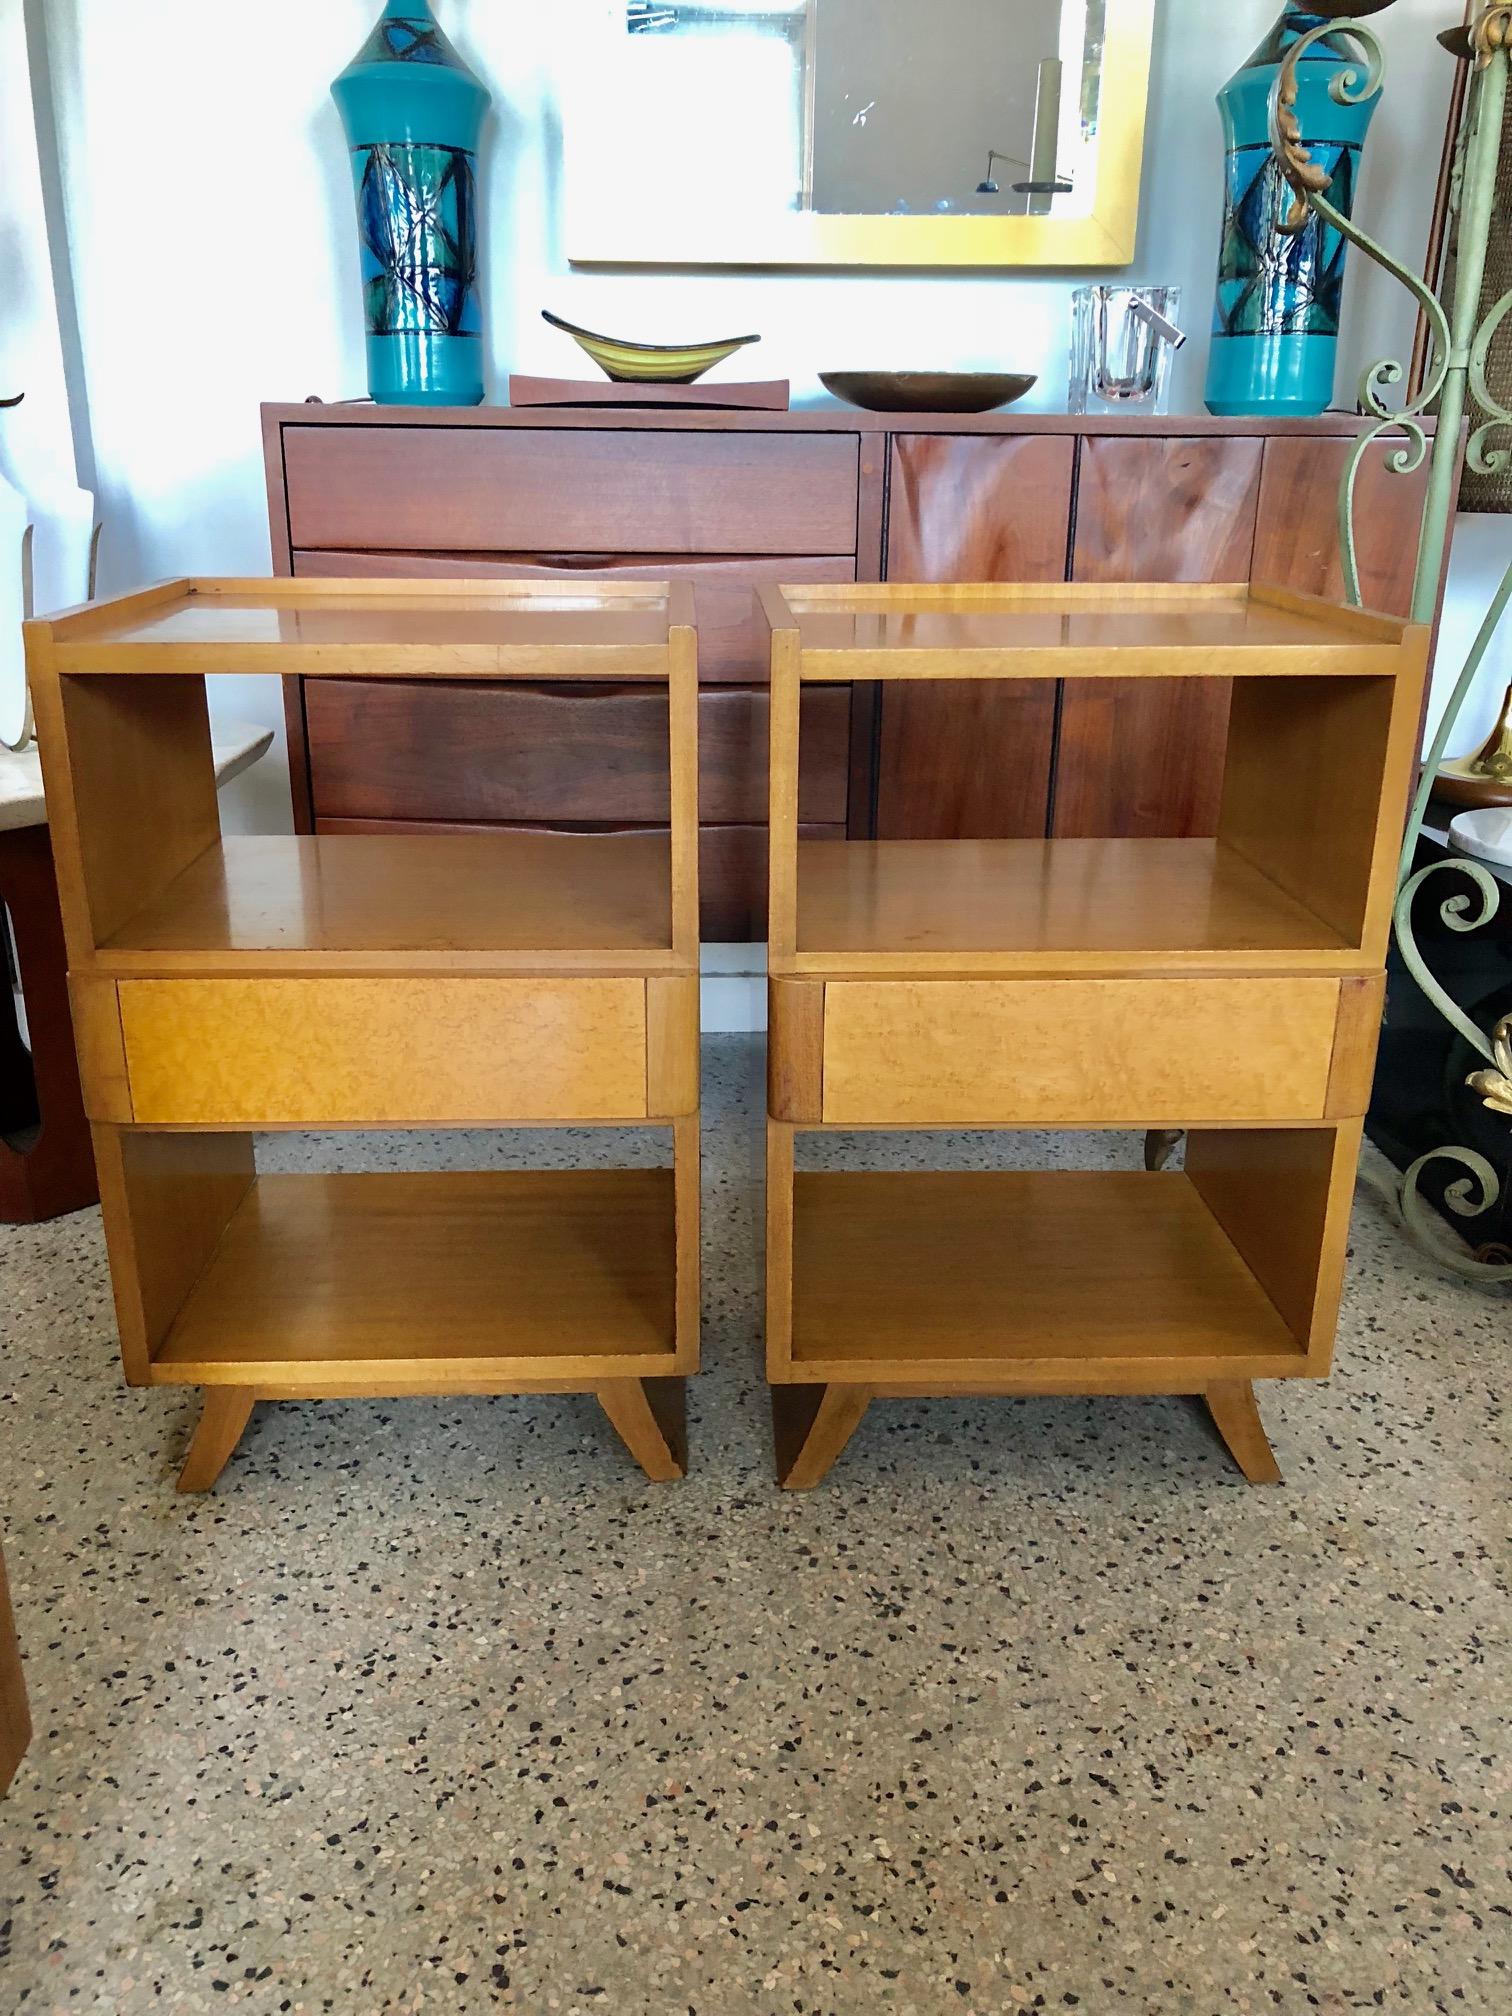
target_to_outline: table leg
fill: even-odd
[[[595,1390],[606,1415],[632,1455],[652,1481],[674,1481],[686,1475],[686,1381],[680,1377],[612,1380],[601,1383]]]
[[[1183,1129],[1151,1129],[1145,1135],[1144,1158],[1147,1171],[1158,1172],[1166,1167],[1183,1138]]]
[[[1252,1484],[1273,1484],[1282,1482],[1282,1474],[1268,1438],[1257,1404],[1253,1383],[1248,1380],[1218,1383],[1206,1389],[1205,1399],[1214,1424],[1244,1475]]]
[[[180,1493],[205,1493],[213,1487],[242,1436],[257,1400],[254,1390],[215,1386],[205,1389],[202,1415],[176,1484]]]
[[[827,1385],[773,1385],[771,1391],[778,1482],[787,1490],[809,1489],[821,1482],[849,1442],[866,1411],[873,1393],[869,1387],[831,1383]]]

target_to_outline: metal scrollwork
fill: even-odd
[[[1411,910],[1419,889],[1431,878],[1447,872],[1462,874],[1475,884],[1482,900],[1476,915],[1467,915],[1471,898],[1462,892],[1445,899],[1440,905],[1439,916],[1446,927],[1461,934],[1483,927],[1496,913],[1500,902],[1499,884],[1486,868],[1468,858],[1458,857],[1432,862],[1409,877],[1397,896],[1394,919],[1397,941],[1404,960],[1417,983],[1445,1019],[1487,1060],[1495,1062],[1492,1043],[1444,989],[1425,961],[1414,937]]]
[[[1364,65],[1363,74],[1354,62],[1346,62],[1330,81],[1329,92],[1337,104],[1358,105],[1379,92],[1385,75],[1385,56],[1375,35],[1353,19],[1342,18],[1320,25],[1297,38],[1284,57],[1271,95],[1270,116],[1273,150],[1295,198],[1282,229],[1293,234],[1303,229],[1309,208],[1317,208],[1316,199],[1331,186],[1331,177],[1310,155],[1294,110],[1298,92],[1297,66],[1311,47],[1323,38],[1347,39],[1357,47]]]
[[[1328,89],[1338,105],[1360,105],[1380,89],[1386,65],[1378,39],[1354,17],[1322,22],[1291,43],[1270,96],[1270,145],[1294,199],[1283,229],[1296,233],[1314,215],[1407,288],[1431,330],[1431,366],[1416,396],[1393,409],[1388,395],[1406,374],[1391,356],[1372,364],[1358,383],[1361,412],[1369,423],[1351,450],[1339,488],[1339,537],[1348,601],[1361,600],[1355,538],[1355,488],[1365,457],[1393,428],[1406,437],[1387,455],[1387,469],[1406,477],[1431,458],[1413,589],[1413,622],[1432,623],[1454,507],[1460,428],[1471,396],[1485,416],[1471,432],[1467,460],[1482,475],[1512,469],[1511,412],[1490,389],[1489,354],[1512,313],[1512,293],[1483,313],[1480,303],[1512,63],[1512,3],[1496,0],[1463,27],[1444,31],[1438,42],[1473,67],[1450,185],[1450,207],[1458,225],[1458,275],[1452,307],[1329,201],[1330,174],[1313,160],[1296,114],[1299,63],[1320,39],[1341,49],[1341,64]],[[1439,902],[1439,921],[1453,931],[1475,931],[1493,919],[1503,897],[1495,876],[1477,861],[1456,857],[1413,871],[1413,860],[1437,768],[1512,596],[1512,567],[1508,565],[1431,742],[1407,826],[1393,918],[1401,958],[1430,1003],[1487,1064],[1466,1080],[1491,1113],[1512,1118],[1512,1015],[1488,1036],[1436,979],[1413,936],[1413,901],[1430,876],[1456,872],[1473,886]],[[1490,1286],[1512,1282],[1512,1264],[1487,1264],[1457,1244],[1419,1187],[1424,1171],[1446,1161],[1467,1171],[1443,1189],[1443,1207],[1461,1218],[1479,1218],[1497,1205],[1501,1184],[1490,1161],[1469,1147],[1438,1147],[1409,1166],[1394,1197],[1411,1239],[1457,1275]],[[1437,406],[1437,432],[1430,447],[1422,415]]]
[[[1420,1181],[1427,1168],[1446,1161],[1464,1168],[1469,1173],[1444,1187],[1442,1204],[1460,1217],[1471,1219],[1493,1209],[1500,1196],[1500,1184],[1492,1164],[1476,1151],[1459,1147],[1442,1147],[1421,1155],[1403,1174],[1397,1200],[1402,1219],[1418,1245],[1439,1263],[1464,1279],[1488,1287],[1512,1283],[1512,1265],[1485,1262],[1465,1253],[1447,1237],[1440,1214],[1421,1192]]]
[[[1310,212],[1396,278],[1413,295],[1433,331],[1432,365],[1416,397],[1393,408],[1384,393],[1406,377],[1402,362],[1387,357],[1373,362],[1363,373],[1358,386],[1360,407],[1376,423],[1357,437],[1347,459],[1339,491],[1338,532],[1346,600],[1356,607],[1362,602],[1355,531],[1355,500],[1359,471],[1374,445],[1396,431],[1407,437],[1385,457],[1391,472],[1406,476],[1421,468],[1429,453],[1429,439],[1421,419],[1441,393],[1450,362],[1451,334],[1448,316],[1433,290],[1326,199],[1332,178],[1313,161],[1303,142],[1294,109],[1297,95],[1297,65],[1316,42],[1328,36],[1346,36],[1359,51],[1358,61],[1346,62],[1330,82],[1329,93],[1339,104],[1360,104],[1380,90],[1384,76],[1384,54],[1375,35],[1355,20],[1341,19],[1320,26],[1299,37],[1285,56],[1271,95],[1272,148],[1295,197],[1282,229],[1294,233],[1303,227]]]
[[[1480,474],[1501,473],[1512,461],[1512,445],[1488,446],[1489,437],[1497,430],[1512,427],[1512,413],[1493,392],[1488,384],[1487,369],[1491,347],[1512,306],[1512,290],[1494,304],[1482,324],[1470,348],[1468,360],[1468,381],[1472,399],[1489,417],[1472,431],[1467,444],[1467,462]]]
[[[1374,361],[1362,374],[1358,385],[1359,405],[1376,423],[1358,435],[1347,458],[1339,493],[1338,524],[1346,600],[1358,607],[1361,599],[1355,530],[1355,497],[1359,470],[1373,447],[1386,436],[1399,430],[1407,439],[1385,456],[1386,464],[1394,474],[1411,474],[1421,467],[1429,454],[1429,438],[1420,418],[1440,396],[1449,369],[1452,347],[1449,319],[1436,294],[1323,197],[1317,197],[1311,206],[1338,234],[1399,280],[1416,299],[1432,330],[1432,363],[1415,398],[1394,408],[1384,398],[1386,389],[1400,383],[1406,374],[1400,361],[1388,357]]]
[[[1485,416],[1471,430],[1466,452],[1470,467],[1485,475],[1512,468],[1512,410],[1492,393],[1487,372],[1491,349],[1512,314],[1512,293],[1483,313],[1480,301],[1512,64],[1512,3],[1497,0],[1437,38],[1452,55],[1472,65],[1448,195],[1457,227],[1456,287],[1451,307],[1328,201],[1329,177],[1311,157],[1296,117],[1297,66],[1321,39],[1348,50],[1328,88],[1337,102],[1357,105],[1380,88],[1385,67],[1379,41],[1353,17],[1323,22],[1295,41],[1283,60],[1271,98],[1271,143],[1277,164],[1294,197],[1284,228],[1296,232],[1313,214],[1406,287],[1432,331],[1431,366],[1417,395],[1393,411],[1387,395],[1406,375],[1393,358],[1372,363],[1360,380],[1360,407],[1369,424],[1353,446],[1340,485],[1339,528],[1346,592],[1352,603],[1360,600],[1354,533],[1354,499],[1359,468],[1375,443],[1396,428],[1406,437],[1386,457],[1389,470],[1409,475],[1431,458],[1411,610],[1415,622],[1432,622],[1449,536],[1457,478],[1458,438],[1469,398]],[[1413,871],[1416,846],[1439,764],[1498,627],[1512,602],[1511,566],[1493,597],[1433,738],[1408,824],[1394,915],[1396,940],[1405,964],[1432,1005],[1486,1063],[1466,1079],[1491,1114],[1512,1118],[1512,1017],[1504,1018],[1489,1037],[1445,990],[1428,966],[1413,934],[1413,901],[1431,876],[1453,871],[1474,886],[1440,902],[1439,920],[1455,933],[1480,929],[1498,912],[1501,886],[1484,866],[1459,856]],[[1422,1156],[1404,1173],[1396,1199],[1408,1231],[1423,1249],[1466,1279],[1490,1286],[1512,1282],[1512,1264],[1488,1264],[1460,1248],[1419,1186],[1426,1170],[1447,1162],[1466,1172],[1443,1189],[1443,1209],[1470,1220],[1494,1208],[1501,1190],[1494,1167],[1483,1155],[1464,1147],[1442,1147]],[[1436,403],[1439,421],[1431,449],[1422,417]]]

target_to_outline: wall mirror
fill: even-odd
[[[1155,0],[581,0],[575,25],[581,31],[564,108],[567,250],[573,263],[702,266],[1121,266],[1133,258]]]

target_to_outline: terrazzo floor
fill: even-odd
[[[692,1473],[683,1485],[646,1485],[587,1398],[263,1406],[213,1497],[177,1500],[171,1478],[195,1409],[190,1396],[122,1387],[97,1213],[0,1235],[6,1394],[0,1408],[0,1508],[38,1735],[0,1816],[0,2008],[21,2011],[632,2012],[637,2016],[899,2016],[1037,2010],[1219,2016],[1282,2011],[1512,2012],[1512,1671],[1508,1600],[1507,1301],[1484,1298],[1415,1258],[1362,1187],[1336,1378],[1264,1394],[1286,1487],[1246,1487],[1193,1404],[1175,1400],[896,1402],[875,1406],[826,1486],[806,1497],[775,1492],[758,1358],[761,1069],[755,1041],[722,1038],[706,1048],[705,1367],[691,1394]],[[266,1160],[351,1167],[624,1157],[624,1135],[278,1141]],[[877,1165],[968,1166],[1026,1156],[1022,1138],[868,1139]],[[1137,1167],[1132,1137],[1064,1137],[1036,1154]]]

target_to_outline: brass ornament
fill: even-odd
[[[1496,1025],[1492,1033],[1493,1068],[1478,1070],[1468,1076],[1466,1083],[1478,1093],[1488,1110],[1512,1117],[1512,1017],[1504,1017]]]
[[[1314,161],[1305,144],[1296,112],[1299,61],[1324,37],[1344,36],[1355,53],[1347,55],[1328,89],[1338,104],[1357,105],[1374,95],[1381,85],[1384,63],[1380,47],[1372,32],[1356,25],[1357,17],[1382,10],[1392,0],[1359,0],[1338,7],[1335,18],[1308,31],[1294,42],[1284,56],[1272,93],[1270,112],[1273,152],[1294,199],[1280,230],[1292,236],[1305,227],[1310,201],[1323,198],[1333,182],[1330,174]],[[1496,10],[1512,16],[1512,4]]]
[[[1485,69],[1499,51],[1512,47],[1512,5],[1499,4],[1490,6],[1470,24],[1469,37],[1477,68]]]
[[[1467,767],[1475,773],[1503,784],[1512,784],[1512,687],[1508,688],[1498,719],[1488,736]]]
[[[1274,123],[1278,139],[1277,156],[1283,176],[1294,192],[1293,201],[1281,229],[1288,234],[1298,233],[1308,221],[1308,196],[1324,194],[1331,185],[1332,177],[1311,156],[1303,142],[1301,128],[1294,109],[1298,93],[1296,66],[1298,44],[1294,44],[1283,62],[1277,81]]]

